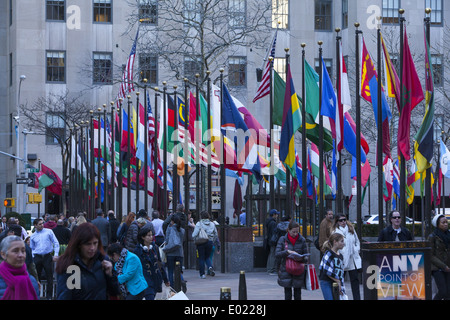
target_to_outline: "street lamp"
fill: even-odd
[[[22,81],[26,79],[26,75],[21,75],[20,78],[18,90],[17,105],[17,116],[13,119],[15,119],[17,123],[16,140],[16,156],[19,157],[19,153],[20,131],[20,97]],[[20,178],[20,160],[16,159],[16,178]],[[17,204],[17,208],[20,208],[19,203],[20,203],[19,198],[19,186],[16,181],[16,190]],[[25,154],[24,157],[26,156]]]

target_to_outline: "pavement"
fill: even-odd
[[[183,276],[187,283],[187,290],[186,295],[189,300],[220,300],[221,287],[231,288],[231,300],[239,300],[239,285],[240,273],[222,273],[216,270],[215,277],[208,276],[204,279],[200,279],[198,270],[190,269],[183,270]],[[284,300],[284,290],[277,282],[277,275],[270,275],[265,272],[245,272],[245,282],[247,290],[247,300]],[[323,296],[321,290],[309,291],[302,288],[302,300],[323,300]],[[350,300],[352,297],[350,283],[346,282],[347,293]],[[360,291],[363,298],[363,288],[361,284]],[[157,300],[159,293],[156,297]]]

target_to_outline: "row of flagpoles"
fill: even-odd
[[[202,96],[197,75],[195,93],[190,91],[186,79],[183,94],[178,94],[176,85],[173,92],[168,92],[166,82],[162,90],[155,89],[154,109],[145,85],[143,98],[136,92],[135,110],[130,94],[135,90],[133,68],[139,29],[126,65],[119,93],[108,114],[106,105],[95,112],[91,110],[91,118],[72,137],[71,152],[73,179],[70,185],[71,209],[93,213],[96,207],[117,208],[121,218],[122,200],[127,199],[127,212],[139,209],[139,190],[144,189],[144,208],[148,211],[148,195],[153,197],[152,206],[167,214],[169,207],[169,189],[172,193],[172,210],[183,200],[181,193],[181,178],[183,177],[185,211],[189,211],[189,170],[195,166],[196,178],[196,210],[211,210],[211,180],[213,175],[220,176],[221,204],[221,219],[225,217],[226,190],[225,177],[228,171],[238,176],[246,174],[255,181],[270,181],[269,203],[271,208],[275,207],[275,184],[280,180],[286,183],[286,214],[292,214],[292,195],[301,195],[303,229],[306,233],[307,199],[317,197],[320,218],[324,216],[325,194],[331,193],[338,198],[336,210],[342,212],[341,152],[344,148],[353,156],[354,172],[351,177],[357,182],[357,225],[362,226],[362,187],[367,186],[371,169],[368,159],[369,146],[361,131],[361,97],[373,106],[378,135],[377,154],[378,180],[378,213],[383,216],[383,201],[391,200],[393,189],[400,213],[404,216],[406,211],[406,197],[410,181],[406,179],[406,161],[410,160],[410,132],[411,110],[425,98],[410,52],[402,12],[400,17],[401,55],[400,79],[392,65],[379,26],[376,70],[357,24],[355,36],[356,60],[356,121],[350,116],[351,100],[347,71],[342,52],[342,43],[338,33],[336,40],[337,75],[334,87],[322,57],[322,43],[318,42],[320,67],[318,74],[305,59],[306,44],[302,44],[302,81],[301,96],[296,93],[287,49],[286,81],[273,69],[277,32],[268,51],[262,79],[253,102],[270,95],[270,129],[264,129],[243,104],[230,94],[223,80],[223,69],[220,70],[220,88],[212,84],[208,72],[207,79],[206,98]],[[431,164],[433,153],[434,93],[429,47],[429,18],[425,18],[426,75],[426,112],[421,128],[415,137],[415,155],[418,172],[426,172],[425,203],[431,207]],[[394,98],[400,113],[398,138],[399,170],[390,150],[389,125],[392,116],[386,97]],[[324,163],[324,152],[333,151],[331,177]],[[301,162],[296,148],[294,136],[298,130],[302,133]],[[278,145],[273,136],[275,124],[281,128],[281,137]],[[384,87],[378,77],[382,74],[383,60],[386,83]],[[131,188],[136,190],[135,208],[131,199]],[[427,222],[431,211],[429,206],[425,211]],[[148,187],[148,179],[153,179],[153,188]],[[127,197],[123,196],[123,187],[127,187]],[[381,229],[384,219],[379,219]],[[173,165],[170,176],[169,164]]]

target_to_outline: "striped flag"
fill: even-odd
[[[270,93],[270,87],[271,83],[270,76],[270,62],[267,58],[267,61],[263,74],[262,80],[259,86],[254,99],[253,98],[253,103],[254,103],[258,100],[266,96]],[[275,56],[276,43],[278,30],[276,30],[272,43],[271,49],[269,55],[268,53],[268,57],[270,57],[274,58]]]

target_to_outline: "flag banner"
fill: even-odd
[[[336,121],[336,117],[339,113],[338,111],[336,94],[335,94],[332,83],[327,70],[324,60],[322,58],[322,86],[321,115],[330,118],[331,131],[333,139],[336,139],[337,135],[336,130]],[[341,138],[339,135],[339,140]]]
[[[270,65],[271,65],[270,61],[267,56],[266,58],[267,62],[264,69],[263,73],[262,80],[259,86],[254,99],[253,98],[253,103],[254,103],[258,100],[270,94],[271,79],[270,78]],[[276,47],[277,35],[278,30],[276,30],[275,33],[270,51],[268,55],[269,56],[273,58],[275,57],[275,51]]]
[[[62,182],[58,175],[51,169],[41,163],[41,172],[51,179],[54,182],[50,185],[46,186],[47,190],[48,190],[57,195],[62,195]]]
[[[449,163],[450,157],[450,152],[442,140],[440,142],[440,166],[442,173],[445,177],[450,178],[450,167]]]
[[[403,105],[398,124],[398,134],[397,138],[398,146],[398,154],[402,153],[406,161],[410,160],[410,131],[411,113],[418,103],[420,103],[424,98],[422,87],[418,76],[415,67],[408,43],[407,33],[405,27],[404,36],[403,61],[402,83],[403,85],[403,95],[402,99]]]
[[[340,44],[340,63],[341,61],[340,70],[340,80],[339,82],[340,88],[338,88],[338,105],[336,117],[336,133],[337,135],[336,140],[337,150],[338,152],[342,150],[344,146],[344,130],[343,128],[344,116],[351,108],[351,100],[350,89],[348,79],[348,75],[342,48],[342,41]]]
[[[384,61],[385,87],[388,97],[395,98],[397,105],[399,111],[400,109],[400,82],[396,71],[392,64],[390,56],[383,38],[381,35],[381,41],[383,52]]]

